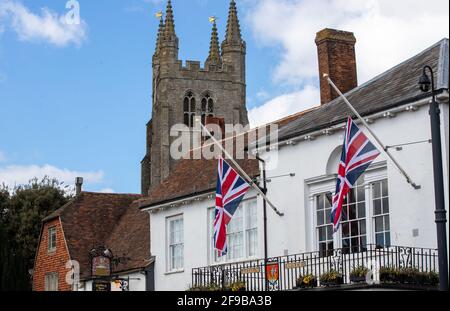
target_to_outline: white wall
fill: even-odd
[[[192,202],[186,205],[152,213],[150,214],[151,242],[152,255],[156,257],[155,262],[155,289],[158,291],[186,290],[191,286],[192,282],[191,273],[193,268],[203,267],[209,265],[211,251],[209,241],[210,219],[207,211],[214,207],[214,201],[211,197],[210,199]],[[173,217],[179,215],[183,215],[184,229],[184,268],[176,272],[168,272],[167,237],[167,230],[166,226],[167,218]],[[254,197],[256,195],[253,191],[249,191],[244,200]],[[258,216],[259,227],[262,228],[262,210]],[[259,245],[263,245],[260,229],[258,233],[260,237]]]
[[[294,173],[295,177],[274,178],[268,185],[268,197],[285,215],[281,217],[277,215],[268,207],[268,253],[269,257],[315,251],[317,246],[314,239],[315,229],[312,225],[311,196],[316,178],[326,180],[327,166],[332,169],[328,173],[328,182],[320,184],[334,189],[335,181],[332,175],[334,163],[329,164],[330,156],[343,143],[343,129],[331,135],[320,136],[312,141],[302,141],[295,145],[281,147],[278,151],[278,161],[275,168],[267,172],[268,177]],[[374,176],[378,174],[388,178],[392,245],[431,248],[436,248],[436,226],[434,220],[434,196],[432,166],[432,153],[431,144],[427,142],[403,147],[401,151],[391,149],[394,156],[410,175],[422,187],[419,191],[410,186],[389,159],[383,153],[373,165],[382,164],[381,169],[367,174]],[[207,210],[215,205],[211,198],[182,206],[151,213],[151,244],[152,254],[156,256],[155,269],[155,290],[186,290],[191,284],[191,268],[208,266],[210,253],[209,236],[210,224]],[[418,111],[398,113],[395,118],[377,119],[371,126],[385,144],[394,145],[431,139],[428,106],[423,106]],[[167,273],[166,218],[183,214],[184,224],[184,269],[176,273]],[[263,218],[262,199],[258,196],[258,219],[259,257],[263,259]],[[443,110],[447,115],[444,119],[444,141],[446,145],[446,163],[448,163],[448,102]],[[263,158],[275,158],[272,151],[267,154],[262,154]],[[419,235],[413,238],[413,229],[419,229]],[[247,197],[256,196],[252,191]],[[448,188],[446,206],[448,211]],[[446,173],[446,182],[448,185],[448,173]]]
[[[317,250],[315,245],[310,245],[311,233],[310,222],[306,221],[310,207],[309,196],[309,187],[305,181],[309,179],[325,175],[328,159],[335,148],[341,145],[343,141],[343,130],[329,136],[320,136],[314,141],[303,141],[295,145],[281,147],[278,151],[278,166],[267,174],[271,176],[293,173],[297,175],[293,178],[277,179],[268,184],[268,195],[279,208],[285,212],[285,216],[281,218],[269,214],[269,256],[281,255],[287,248],[290,254]],[[401,152],[391,149],[394,156],[411,176],[415,182],[423,187],[419,190],[414,190],[405,180],[390,160],[387,161],[387,170],[391,211],[391,239],[393,245],[433,248],[437,247],[436,238],[436,229],[434,221],[434,196],[432,166],[432,151],[430,142],[415,145],[405,146]],[[386,145],[393,145],[430,139],[431,135],[428,109],[426,105],[416,112],[404,112],[391,119],[386,118],[377,120],[371,127]],[[375,163],[388,160],[384,154],[377,159]],[[412,229],[419,229],[419,237],[413,237]],[[446,129],[448,138],[448,125]],[[446,205],[448,211],[448,199]]]

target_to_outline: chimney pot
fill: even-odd
[[[355,50],[356,38],[352,32],[338,30],[326,28],[318,32],[315,40],[318,50],[320,84],[321,102],[322,105],[328,103],[339,96],[335,91],[328,83],[326,79],[326,73],[336,85],[344,94],[358,86],[357,77],[356,55]]]
[[[82,194],[81,193],[82,191],[83,179],[82,177],[76,177],[75,181],[76,191],[76,195]]]

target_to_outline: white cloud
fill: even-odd
[[[263,47],[281,48],[281,53],[272,76],[274,84],[294,89],[302,88],[304,90],[287,93],[271,100],[249,112],[250,121],[253,126],[272,121],[314,106],[319,102],[317,48],[314,41],[316,33],[324,28],[334,28],[354,32],[358,41],[356,46],[359,84],[363,83],[427,48],[449,34],[448,0],[434,0],[426,2],[419,0],[323,0],[319,1],[307,0],[246,0],[246,20],[258,44]]]
[[[246,18],[257,41],[262,45],[282,47],[282,53],[273,76],[275,82],[296,85],[310,82],[318,77],[317,51],[314,41],[316,32],[324,28],[335,28],[354,32],[357,39],[357,59],[360,82],[364,82],[382,72],[421,51],[449,34],[448,0],[434,0],[430,1],[414,0],[364,0],[323,0],[319,1],[307,0],[261,0],[251,2]]]
[[[12,165],[4,167],[0,167],[0,184],[6,184],[7,186],[14,187],[14,185],[27,184],[30,179],[36,178],[41,179],[45,176],[49,176],[51,178],[55,178],[68,185],[72,185],[76,177],[83,177],[86,184],[87,183],[95,184],[103,182],[104,173],[101,171],[83,172],[73,171],[66,169],[62,169],[49,165],[40,166],[36,165],[23,166],[17,165]]]
[[[40,15],[33,13],[25,6],[21,2],[14,0],[0,0],[0,28],[4,28],[6,23],[17,33],[19,40],[31,42],[47,42],[59,47],[64,47],[70,44],[74,44],[80,46],[86,37],[87,26],[85,22],[81,20],[80,24],[67,25],[65,15],[59,15],[47,8],[42,8]]]
[[[263,105],[249,110],[249,119],[251,127],[255,127],[277,120],[287,116],[313,107],[318,105],[319,90],[316,87],[308,85],[303,90],[279,96],[269,101]]]

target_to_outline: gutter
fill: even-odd
[[[269,146],[261,147],[261,149],[250,148],[254,153],[257,149],[258,152],[266,152],[267,147],[273,149],[281,147],[285,145],[294,145],[302,141],[314,140],[316,137],[324,135],[332,135],[334,132],[342,130],[345,126],[345,119],[335,121],[316,128],[289,135],[285,137],[277,143],[272,144]],[[411,99],[403,101],[374,112],[363,114],[363,116],[369,123],[373,123],[377,119],[389,117],[394,117],[396,113],[407,112],[411,112],[415,111],[420,107],[427,105],[431,102],[430,94],[425,94],[425,96],[421,96]],[[440,89],[437,98],[438,100],[445,101],[449,101],[449,94],[448,89]],[[359,123],[357,119],[355,122]]]

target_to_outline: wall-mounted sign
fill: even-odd
[[[252,274],[260,273],[260,268],[258,267],[252,267],[250,268],[245,268],[241,269],[240,273],[243,275]]]
[[[96,292],[107,292],[111,291],[111,284],[109,281],[99,280],[95,280],[94,282],[93,280],[92,290]]]
[[[306,266],[306,263],[302,261],[297,261],[299,262],[290,262],[285,264],[286,269],[291,269],[302,268]]]

